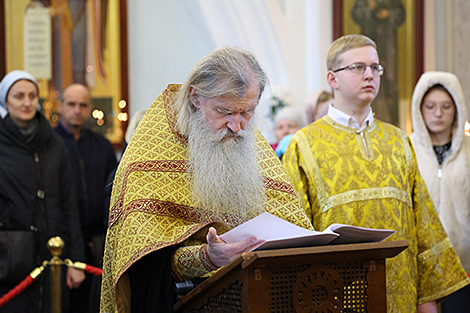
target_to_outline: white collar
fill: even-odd
[[[355,129],[362,130],[371,124],[374,120],[372,109],[370,108],[369,112],[361,126],[358,122],[354,117],[352,117],[345,113],[333,107],[333,105],[330,105],[328,111],[327,115],[335,122],[346,127],[352,128]]]

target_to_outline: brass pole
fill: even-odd
[[[52,255],[53,256],[49,263],[51,270],[51,313],[61,313],[61,267],[64,263],[59,257],[61,254],[64,246],[64,242],[61,238],[57,236],[49,239],[48,244],[48,248]]]

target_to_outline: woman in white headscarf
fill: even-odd
[[[420,78],[415,88],[412,99],[412,116],[413,132],[410,137],[416,153],[419,168],[443,225],[466,271],[470,273],[470,138],[465,136],[464,127],[467,119],[466,106],[461,86],[457,77],[453,74],[445,72],[426,72]],[[468,312],[470,305],[470,285],[454,293],[442,303],[442,313],[457,312]]]
[[[0,295],[5,294],[19,283],[32,270],[44,260],[52,258],[46,246],[49,237],[60,236],[65,242],[62,258],[70,258],[74,261],[85,260],[77,206],[71,171],[67,151],[61,139],[54,133],[45,117],[38,111],[39,93],[38,84],[34,77],[25,71],[12,71],[7,74],[0,83],[0,236],[10,236],[12,231],[25,234],[24,238],[32,237],[31,250],[26,252],[24,246],[8,246],[8,240],[0,240],[0,277]],[[0,308],[0,312],[42,312],[50,309],[50,297],[48,275],[43,275],[23,292]],[[14,274],[10,268],[17,264],[8,264],[13,252],[17,250],[34,256],[35,264],[16,269]],[[64,278],[69,288],[77,288],[85,278],[83,272],[69,267]],[[33,236],[28,236],[28,232],[34,232]],[[10,276],[17,273],[16,277]]]
[[[303,122],[300,110],[287,106],[280,109],[276,114],[274,120],[274,134],[276,138],[276,142],[270,146],[275,150],[277,155],[281,158],[285,151],[291,138],[294,133],[303,127]],[[282,147],[279,147],[281,140],[286,137],[290,138],[288,140],[284,140]]]

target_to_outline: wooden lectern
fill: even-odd
[[[387,313],[385,266],[385,259],[394,257],[409,246],[407,241],[382,242],[339,245],[335,245],[250,252],[244,254],[221,269],[173,305],[176,312],[236,312],[315,313],[358,312]]]

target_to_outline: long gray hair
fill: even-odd
[[[174,109],[177,116],[177,126],[182,135],[188,136],[189,130],[189,118],[196,109],[192,103],[189,94],[189,88],[192,84],[197,91],[198,97],[205,99],[214,98],[226,94],[232,94],[240,98],[244,97],[249,86],[258,83],[260,91],[258,96],[261,97],[268,79],[266,74],[252,53],[246,50],[236,47],[228,46],[216,50],[207,55],[197,63],[195,65],[182,85],[174,103]]]

